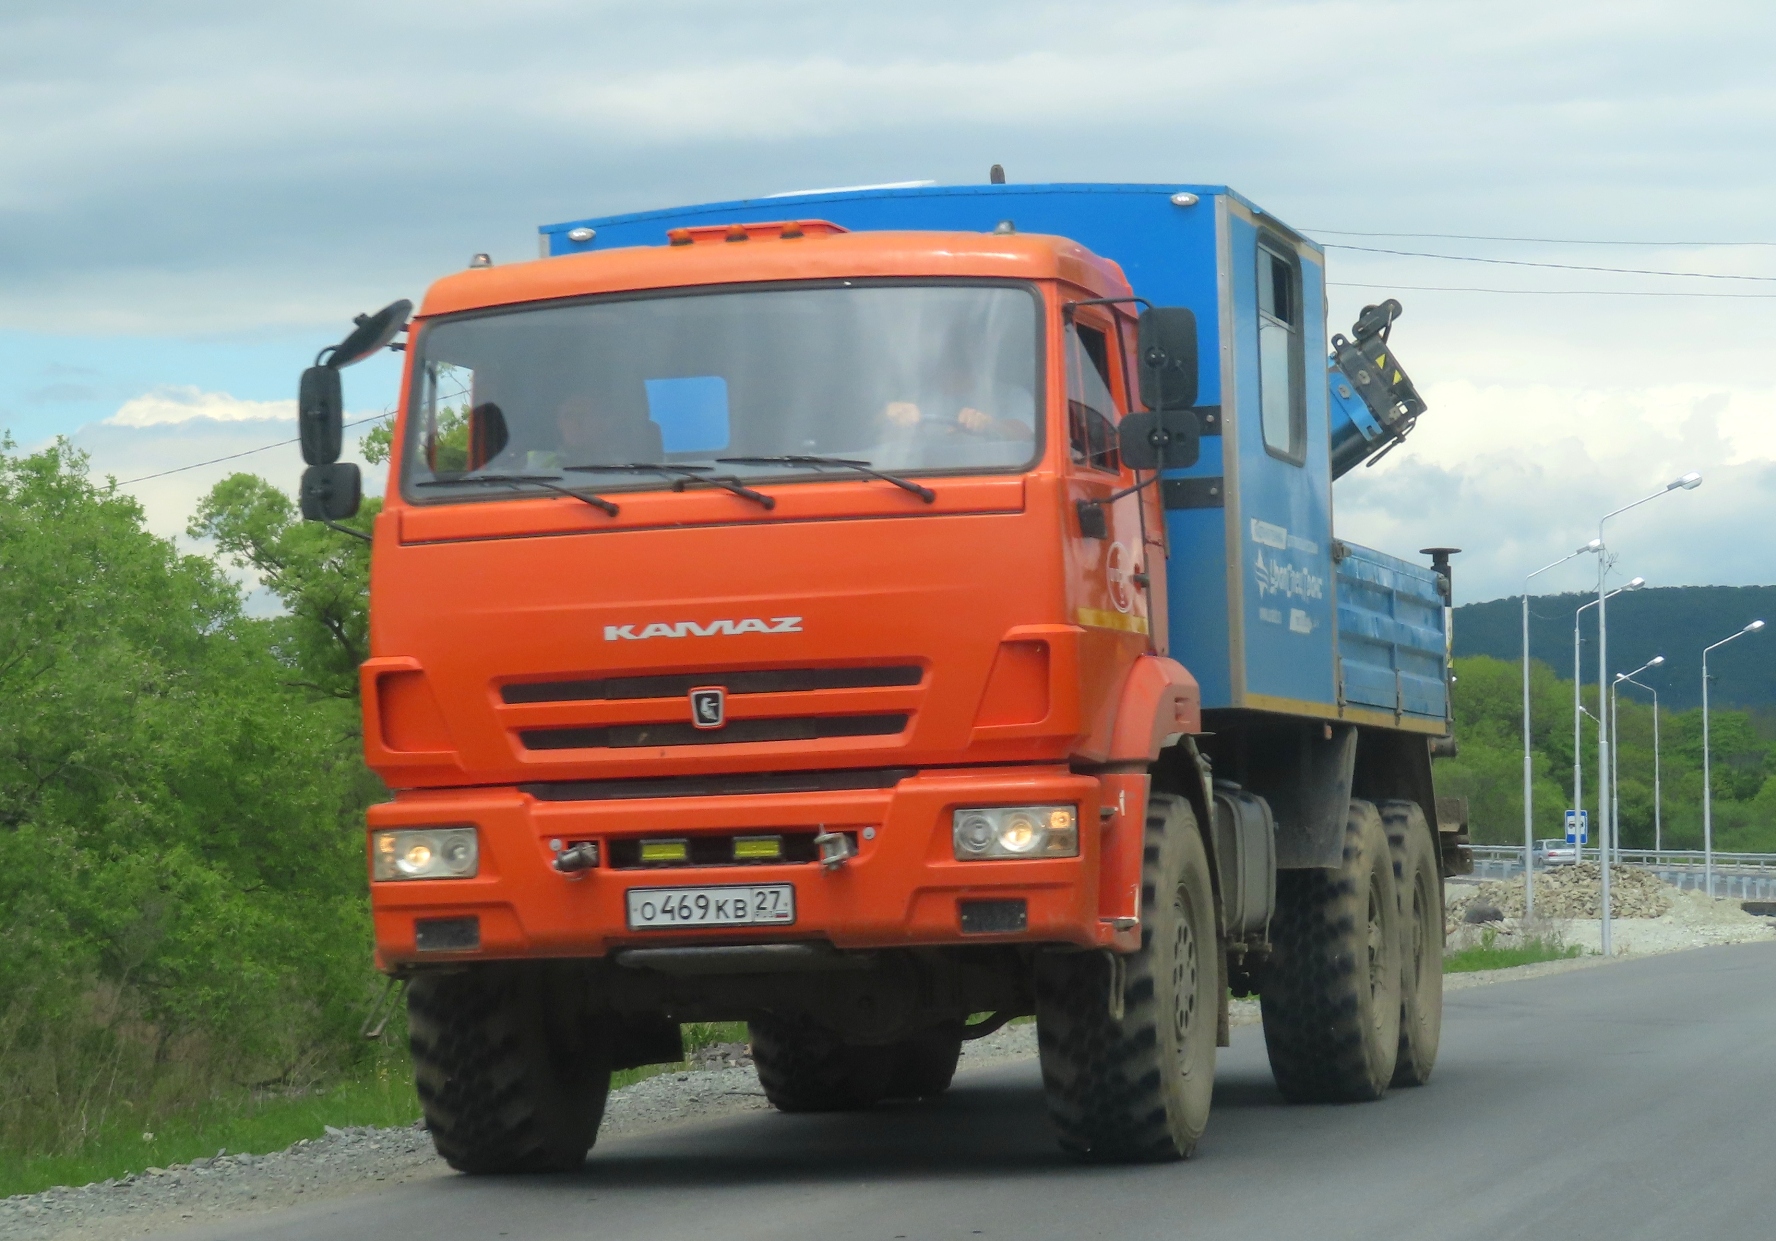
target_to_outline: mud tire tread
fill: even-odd
[[[578,978],[545,962],[474,966],[458,972],[416,975],[407,989],[411,1052],[418,1096],[438,1154],[455,1170],[473,1174],[565,1171],[580,1167],[595,1139],[608,1093],[610,1073],[587,1054],[586,1033],[576,1006]]]
[[[1440,1038],[1442,1007],[1442,965],[1445,943],[1443,885],[1430,827],[1419,804],[1404,799],[1381,802],[1378,808],[1389,840],[1401,910],[1402,960],[1401,1036],[1392,1087],[1420,1086],[1428,1082],[1436,1060]],[[1415,915],[1414,885],[1421,885],[1422,907]],[[1414,934],[1421,935],[1415,960]],[[1415,931],[1413,921],[1421,916],[1423,925]]]
[[[1346,823],[1341,866],[1337,869],[1292,869],[1277,872],[1277,908],[1270,927],[1272,953],[1264,971],[1260,995],[1266,1046],[1276,1085],[1289,1102],[1361,1102],[1381,1098],[1394,1075],[1398,1051],[1400,948],[1398,904],[1393,882],[1393,861],[1379,813],[1371,803],[1353,799]],[[1379,994],[1369,984],[1369,879],[1378,884],[1383,917],[1382,948],[1392,955],[1380,968]]]
[[[1219,976],[1216,935],[1207,856],[1190,805],[1181,797],[1157,792],[1150,797],[1143,839],[1142,947],[1124,958],[1123,1018],[1118,1022],[1109,1015],[1110,964],[1103,952],[1051,953],[1039,959],[1037,978],[1038,1044],[1049,1114],[1062,1148],[1080,1158],[1105,1162],[1156,1162],[1192,1156],[1207,1120],[1213,1081]],[[1165,897],[1190,883],[1199,982],[1190,1039],[1199,1058],[1195,1077],[1168,1090],[1165,1075],[1169,1068],[1160,1021],[1168,1020],[1170,979],[1162,977],[1156,934],[1171,934],[1173,911]]]
[[[849,1046],[835,1034],[805,1021],[762,1016],[748,1022],[752,1054],[759,1081],[770,1104],[780,1112],[795,1113],[852,1111],[871,1107],[887,1095],[889,1083],[888,1049]]]

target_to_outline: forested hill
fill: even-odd
[[[1711,705],[1776,709],[1776,586],[1726,587],[1720,586],[1645,588],[1619,594],[1608,600],[1610,671],[1627,672],[1662,654],[1667,663],[1637,678],[1659,691],[1661,707],[1683,710],[1700,704],[1701,651],[1759,618],[1771,622],[1767,629],[1744,637],[1710,655]],[[1455,653],[1518,660],[1521,649],[1520,595],[1456,608],[1453,628]],[[1530,639],[1532,658],[1546,662],[1560,677],[1571,680],[1574,612],[1596,595],[1568,594],[1531,596]],[[1582,680],[1596,682],[1596,607],[1584,613]]]

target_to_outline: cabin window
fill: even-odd
[[[1070,323],[1067,328],[1068,426],[1071,459],[1074,464],[1118,474],[1121,466],[1117,443],[1117,408],[1111,388],[1108,341],[1103,330],[1083,324]]]
[[[1305,460],[1305,398],[1300,266],[1297,260],[1278,243],[1261,242],[1258,248],[1258,338],[1261,427],[1264,446],[1271,455],[1298,465]]]

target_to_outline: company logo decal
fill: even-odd
[[[605,625],[603,638],[608,641],[668,638],[702,637],[751,633],[802,633],[802,616],[764,618],[748,618],[737,620],[722,619],[703,624],[691,621],[671,623],[652,623],[645,625]]]
[[[1110,600],[1118,612],[1127,613],[1131,611],[1133,600],[1133,586],[1130,567],[1131,553],[1123,543],[1116,541],[1110,547],[1107,554],[1105,571]]]
[[[721,687],[692,688],[689,695],[691,707],[692,724],[699,729],[719,729],[725,725],[725,689]]]

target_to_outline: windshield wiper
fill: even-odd
[[[719,463],[734,464],[833,467],[846,468],[893,485],[917,496],[927,504],[935,502],[936,494],[933,490],[907,479],[877,470],[868,461],[813,455],[796,454],[790,455],[716,458]]]
[[[625,463],[609,465],[590,464],[564,467],[564,472],[601,472],[654,473],[674,479],[673,490],[681,493],[691,483],[714,485],[759,504],[767,510],[774,509],[776,502],[774,498],[745,486],[734,475],[716,475],[709,472],[713,467],[681,465],[672,463]]]
[[[620,506],[601,496],[591,493],[579,491],[562,485],[551,476],[515,474],[480,474],[424,480],[414,484],[419,487],[450,485],[465,483],[493,483],[514,486],[525,484],[535,485],[582,501],[612,516],[618,515]]]

